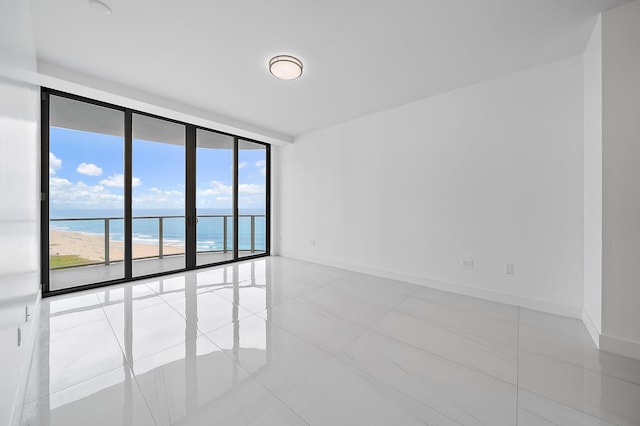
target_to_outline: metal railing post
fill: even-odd
[[[109,265],[110,261],[110,251],[109,253],[110,246],[109,248],[110,237],[109,218],[105,218],[104,221],[104,240],[105,248],[104,252],[105,256],[104,257],[104,261],[105,265]]]
[[[255,216],[253,215],[251,215],[251,251],[252,253],[255,252]]]
[[[236,223],[236,217],[232,215],[218,214],[199,216],[205,218],[222,218],[223,222],[223,246],[221,250],[218,245],[202,250],[206,252],[227,254],[232,251],[239,250],[239,244],[235,237],[236,233],[228,227],[236,225],[241,228],[240,223]],[[110,220],[123,220],[123,217],[97,217],[95,218],[56,218],[50,219],[50,222],[71,221],[103,221],[104,233],[104,259],[93,262],[64,266],[58,268],[68,268],[90,264],[94,265],[99,264],[108,265],[112,264],[110,252]],[[131,218],[134,220],[151,220],[158,219],[158,254],[156,255],[138,257],[137,259],[143,259],[154,258],[163,259],[165,254],[164,251],[164,219],[176,219],[183,218],[188,221],[198,222],[199,217],[169,216],[139,216]],[[242,214],[237,216],[238,219],[250,217],[250,247],[242,249],[245,252],[256,253],[263,249],[264,240],[257,241],[256,229],[256,218],[264,218],[265,215]],[[229,241],[229,230],[234,237],[233,242]],[[174,255],[170,253],[166,256],[170,257]],[[234,221],[229,224],[229,218]],[[115,262],[119,262],[122,260],[116,259]],[[258,242],[262,245],[257,247]],[[238,244],[237,248],[234,246]]]
[[[223,216],[223,235],[224,247],[223,252],[226,253],[228,252],[227,246],[228,240],[227,232],[228,234],[227,225],[227,216]]]
[[[159,258],[162,259],[163,257],[163,217],[159,217],[159,226],[158,230],[159,234]]]

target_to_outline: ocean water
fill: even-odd
[[[185,224],[182,210],[162,209],[141,209],[133,211],[133,231],[132,235],[133,243],[142,244],[158,245],[159,237],[159,220],[155,218],[148,219],[135,217],[162,216],[181,216],[179,217],[164,217],[163,222],[163,245],[168,246],[185,247]],[[110,239],[114,241],[124,241],[124,223],[122,210],[100,209],[102,210],[51,210],[49,219],[58,219],[81,218],[86,220],[67,221],[63,220],[51,220],[50,229],[104,236],[104,221],[100,218],[109,218]],[[227,224],[227,250],[233,250],[233,218],[229,209],[198,209],[197,246],[197,251],[216,251],[224,249],[224,220]],[[266,223],[263,209],[240,209],[239,226],[239,250],[251,250],[251,215],[255,215],[255,250],[266,250]],[[216,217],[202,217],[210,215]]]

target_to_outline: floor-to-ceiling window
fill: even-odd
[[[47,234],[48,240],[49,285],[52,290],[80,286],[96,282],[124,279],[124,112],[59,96],[51,95],[49,99],[49,148],[43,159],[43,174],[48,175],[48,202],[49,220]]]
[[[238,183],[237,187],[238,195],[238,240],[239,256],[244,257],[266,252],[266,236],[267,188],[268,156],[266,147],[261,144],[241,139],[238,143]]]
[[[269,254],[269,145],[197,126],[43,88],[42,113],[42,278],[44,295],[52,294],[165,273],[233,261],[238,259]]]
[[[139,114],[133,114],[132,119],[132,233],[132,273],[134,277],[185,268],[185,148],[186,130],[185,125]]]
[[[233,259],[234,247],[233,243],[234,207],[233,189],[234,185],[234,137],[202,129],[197,129],[196,138],[197,143],[196,160],[197,253],[197,265],[211,264],[226,259]]]

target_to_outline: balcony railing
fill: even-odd
[[[123,221],[124,217],[86,217],[84,218],[51,218],[50,222],[103,221],[104,245],[104,261],[98,262],[83,262],[80,264],[68,265],[61,267],[52,267],[52,269],[61,269],[67,267],[73,267],[104,264],[105,265],[115,262],[121,262],[123,259],[112,260],[110,255],[111,231],[111,221]],[[182,255],[185,253],[167,254],[164,253],[165,243],[165,220],[170,219],[185,219],[185,216],[164,215],[166,216],[136,216],[132,218],[133,222],[137,220],[157,220],[158,246],[158,255],[138,257],[134,257],[134,260],[150,259],[157,258],[161,259],[166,256]],[[200,219],[217,218],[222,218],[222,248],[210,250],[197,250],[197,253],[227,253],[233,249],[229,247],[229,220],[232,224],[233,215],[197,215],[197,224]],[[256,218],[266,218],[265,214],[240,214],[237,218],[250,218],[250,248],[239,248],[239,250],[245,251],[256,252]],[[78,230],[66,230],[63,232],[83,232]]]

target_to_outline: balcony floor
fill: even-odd
[[[124,278],[124,265],[121,261],[107,265],[101,264],[51,270],[50,275],[50,291],[66,289],[84,285],[120,279]],[[133,260],[133,276],[136,277],[184,269],[185,261],[185,255],[173,255],[160,258]],[[197,259],[198,266],[218,263],[233,260],[233,253],[215,252],[217,253],[199,253]],[[239,258],[265,253],[264,251],[239,251]]]

